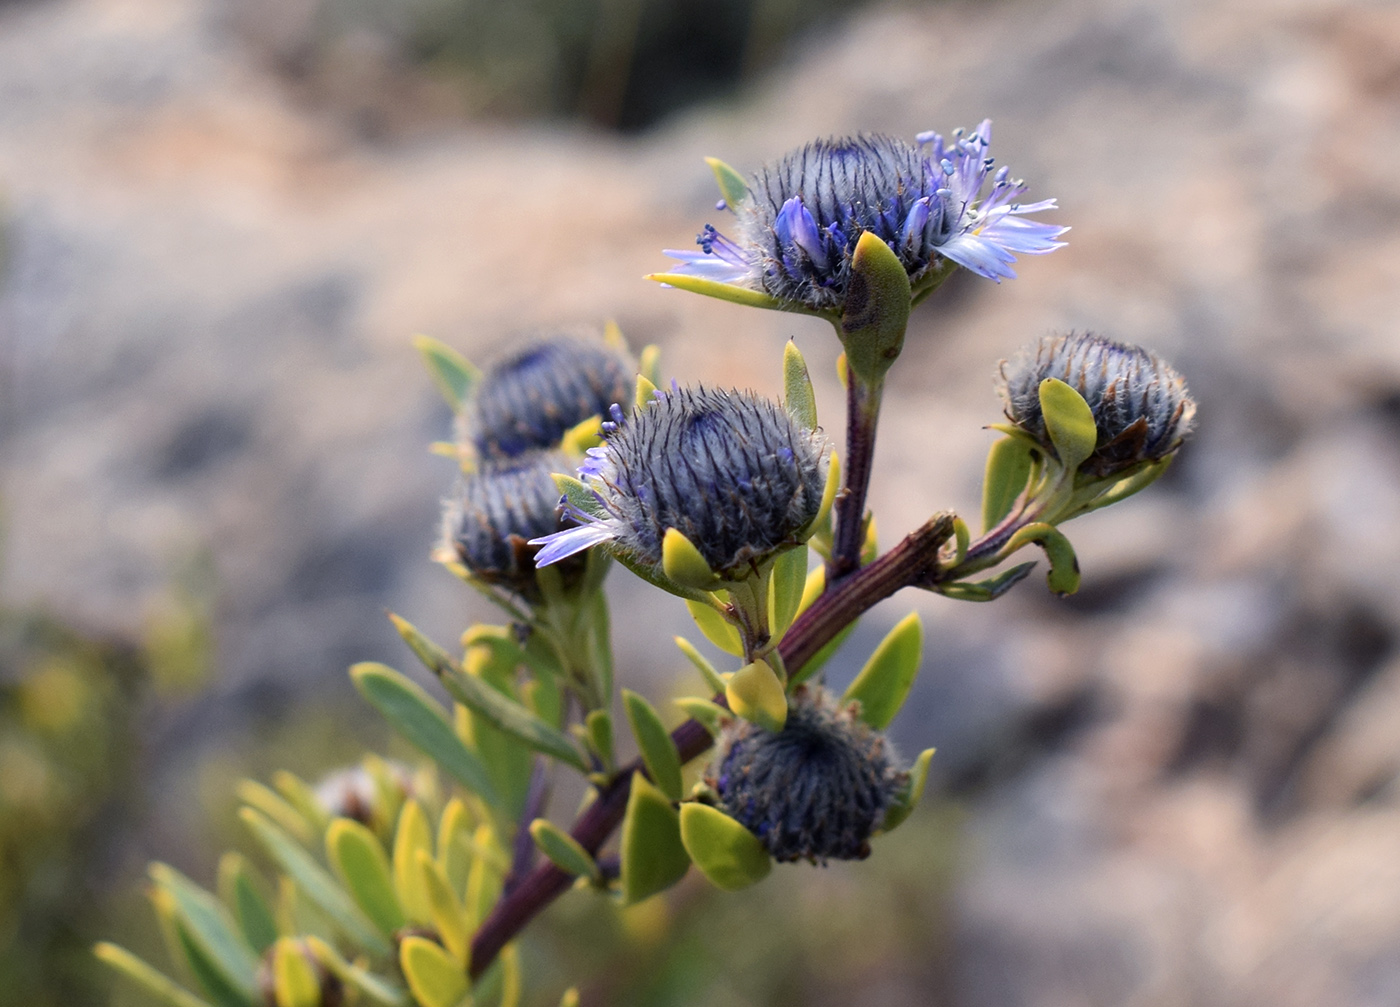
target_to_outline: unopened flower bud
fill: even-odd
[[[720,808],[755,834],[775,860],[823,862],[830,859],[862,859],[870,853],[869,842],[907,778],[895,761],[886,738],[853,715],[851,708],[819,687],[801,686],[791,695],[785,727],[774,733],[747,720],[735,719],[724,726],[707,782],[719,796]]]
[[[1080,467],[1081,472],[1101,479],[1145,461],[1159,461],[1175,451],[1192,432],[1196,407],[1179,372],[1145,349],[1090,333],[1048,336],[1000,365],[1000,390],[1007,418],[1053,454],[1054,449],[1046,427],[1040,399],[1040,384],[1050,377],[1065,382],[1083,397],[1093,415],[1097,434],[1094,451]]]
[[[589,459],[578,471],[599,502],[599,513],[571,512],[580,526],[543,538],[538,561],[547,565],[600,542],[653,569],[662,566],[665,533],[673,528],[691,542],[712,571],[727,580],[741,579],[780,549],[799,543],[819,512],[826,478],[825,447],[821,433],[804,428],[779,404],[746,392],[674,388],[627,415],[615,408],[604,445],[589,450]]]
[[[636,365],[624,352],[599,342],[569,337],[559,337],[532,343],[495,365],[484,376],[477,392],[465,414],[465,435],[484,458],[512,458],[530,450],[556,448],[565,432],[593,415],[605,415],[613,403],[631,404]]]

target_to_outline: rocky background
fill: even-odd
[[[920,826],[890,837],[867,866],[778,872],[762,896],[707,910],[733,934],[739,917],[806,920],[812,953],[777,967],[730,952],[674,985],[692,997],[593,988],[593,1002],[1023,1005],[1393,1005],[1400,995],[1400,174],[1400,7],[1377,0],[1063,0],[874,5],[828,19],[790,46],[745,49],[746,87],[666,117],[585,68],[521,119],[519,80],[446,76],[392,22],[325,19],[326,4],[204,0],[14,0],[0,6],[0,488],[5,534],[0,586],[9,605],[39,605],[95,632],[138,637],[192,591],[209,599],[216,669],[201,692],[145,714],[141,811],[103,867],[102,885],[131,887],[149,855],[208,872],[199,774],[230,759],[268,769],[249,742],[276,736],[309,776],[378,732],[344,677],[352,660],[410,661],[380,612],[388,606],[446,640],[485,611],[426,557],[452,466],[424,450],[450,419],[407,343],[424,331],[488,362],[521,330],[615,317],[634,344],[660,343],[665,374],[776,392],[783,340],[794,337],[813,363],[828,429],[840,433],[833,336],[817,321],[744,310],[643,283],[714,213],[706,153],[749,167],[819,134],[882,130],[902,135],[995,119],[994,154],[1031,182],[1031,198],[1058,197],[1070,244],[1001,286],[961,275],[922,310],[891,381],[872,498],[886,540],[945,506],[975,513],[996,362],[1046,331],[1088,327],[1153,347],[1182,369],[1200,402],[1200,433],[1163,482],[1139,499],[1069,525],[1086,577],[1081,594],[1059,602],[1034,577],[995,606],[902,595],[869,617],[832,676],[849,675],[885,627],[914,606],[927,622],[926,670],[897,730],[906,752],[937,744],[940,793]],[[662,696],[681,667],[668,638],[688,629],[683,610],[618,573],[609,590],[637,634],[620,639],[621,675]],[[691,79],[663,64],[644,80],[646,94]],[[567,940],[568,899],[548,926]]]

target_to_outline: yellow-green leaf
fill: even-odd
[[[307,959],[298,941],[290,938],[280,938],[275,945],[273,955],[273,979],[276,1007],[321,1007],[321,989],[315,970]]]
[[[92,950],[98,959],[127,976],[168,1007],[212,1007],[206,1001],[179,986],[176,982],[127,950],[109,942],[98,942]]]
[[[272,911],[258,889],[252,869],[240,854],[230,851],[221,856],[218,873],[220,896],[231,912],[244,938],[256,953],[261,954],[277,939],[278,931]]]
[[[671,800],[679,800],[682,795],[681,759],[674,743],[655,709],[645,698],[630,690],[624,689],[622,695],[624,710],[635,737],[644,762],[653,781]]]
[[[725,683],[711,663],[685,638],[678,636],[673,637],[677,646],[686,657],[699,671],[713,694],[723,693],[725,689]]]
[[[777,310],[803,311],[800,304],[775,298],[754,289],[702,278],[694,275],[677,273],[648,274],[644,278],[666,285],[742,305]]]
[[[546,819],[538,818],[531,823],[529,830],[532,839],[539,850],[561,870],[573,876],[586,876],[595,881],[601,880],[601,874],[595,860],[572,836]]]
[[[614,763],[614,739],[611,715],[605,710],[592,710],[586,718],[585,723],[589,744],[605,768],[610,770]]]
[[[400,966],[416,1001],[424,1007],[457,1007],[471,990],[464,967],[439,945],[422,937],[411,936],[404,939],[399,950]]]
[[[725,718],[730,716],[729,711],[706,699],[698,697],[684,697],[674,701],[684,712],[687,716],[701,723],[712,737],[718,737]]]
[[[412,1007],[408,991],[392,979],[372,974],[356,965],[352,965],[322,939],[310,935],[305,938],[307,945],[320,963],[344,983],[353,987],[380,1007]]]
[[[447,950],[464,966],[468,963],[471,924],[460,899],[452,889],[436,861],[426,851],[419,851],[416,856],[417,864],[431,909],[433,925]]]
[[[765,661],[760,660],[751,663],[733,674],[727,683],[726,695],[730,709],[738,716],[757,724],[772,732],[781,731],[785,723],[788,710],[785,689],[770,666]]]
[[[801,425],[810,430],[815,430],[818,424],[816,399],[805,359],[793,341],[789,340],[785,347],[783,363],[784,389],[784,405],[789,414]]]
[[[759,839],[741,824],[713,807],[696,803],[685,803],[680,810],[680,831],[683,844],[691,859],[711,883],[724,891],[737,891],[759,881],[771,871],[772,861]]]
[[[770,631],[774,640],[779,640],[794,620],[802,598],[807,576],[808,549],[804,546],[799,546],[780,554],[775,560],[770,578],[769,603]]]
[[[857,701],[861,704],[860,718],[876,730],[883,731],[893,719],[903,704],[917,675],[921,661],[923,638],[921,621],[918,613],[911,613],[890,630],[845,693],[843,702]]]
[[[748,198],[749,188],[742,174],[718,158],[706,157],[705,162],[711,169],[722,197],[731,209],[737,209],[742,202]]]
[[[396,893],[408,919],[421,925],[429,924],[432,917],[432,909],[422,877],[417,865],[417,857],[420,852],[432,854],[432,835],[427,816],[416,800],[408,800],[400,813],[395,836],[393,854],[393,868]]]
[[[413,338],[413,344],[422,356],[436,385],[446,401],[455,412],[460,410],[481,377],[481,372],[456,350],[439,341],[424,335],[419,335]]]
[[[405,918],[394,889],[389,860],[377,837],[367,828],[358,822],[344,817],[332,822],[325,835],[328,858],[357,904],[387,937],[405,925]]]
[[[891,831],[908,818],[920,800],[924,791],[931,759],[935,753],[935,749],[927,749],[920,754],[909,772],[908,780],[887,811],[880,827],[881,833]]]
[[[628,803],[622,826],[620,856],[622,897],[625,905],[631,905],[672,886],[686,873],[691,861],[681,841],[679,818],[667,797],[637,772],[633,777]]]
[[[984,531],[992,528],[1005,517],[1026,486],[1031,471],[1033,446],[1024,439],[1013,437],[1005,437],[993,443],[987,454],[982,497],[982,523]]]
[[[726,620],[712,605],[687,599],[686,606],[696,624],[706,638],[718,648],[732,655],[739,656],[743,655],[743,648],[738,631],[735,626]]]
[[[662,570],[668,578],[680,585],[701,590],[711,588],[718,582],[718,578],[694,544],[677,529],[668,527],[663,537],[662,546]]]
[[[1039,398],[1047,431],[1061,463],[1067,471],[1073,472],[1093,453],[1097,438],[1096,424],[1092,411],[1080,393],[1071,386],[1056,378],[1045,378],[1039,386]]]
[[[553,473],[552,478],[556,486],[570,505],[587,514],[597,517],[604,516],[605,510],[594,492],[585,484],[574,476],[564,473]]]
[[[168,865],[157,863],[150,866],[152,880],[172,899],[180,930],[217,972],[219,979],[233,989],[240,998],[252,1001],[256,996],[257,959],[242,937],[224,906],[211,894]]]
[[[1007,555],[1032,542],[1041,545],[1051,565],[1047,575],[1048,586],[1053,593],[1063,596],[1076,592],[1080,582],[1080,571],[1076,555],[1071,544],[1064,534],[1051,525],[1044,523],[1035,523],[1024,527],[1011,537],[1004,548]]]
[[[846,298],[838,329],[844,347],[849,373],[871,387],[878,387],[887,371],[901,352],[912,303],[911,288],[906,268],[889,246],[872,231],[866,230],[860,237],[852,254]]]

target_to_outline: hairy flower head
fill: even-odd
[[[509,459],[485,461],[475,472],[464,475],[444,507],[442,534],[446,547],[480,580],[509,589],[532,601],[539,599],[535,576],[537,547],[530,545],[530,541],[560,530],[561,524],[558,508],[558,490],[551,474],[569,471],[575,460],[560,452],[533,452]]]
[[[862,859],[869,854],[869,840],[906,780],[884,736],[856,718],[848,707],[819,687],[801,686],[791,695],[785,726],[775,733],[741,718],[729,722],[723,730],[707,783],[719,794],[721,809],[757,835],[775,861],[846,859]]]
[[[579,473],[598,501],[598,513],[571,512],[580,526],[545,537],[538,560],[543,566],[604,541],[623,555],[654,568],[662,564],[662,543],[668,529],[674,528],[692,542],[711,569],[726,579],[739,579],[774,552],[797,543],[819,512],[825,482],[824,445],[821,435],[800,425],[778,404],[750,393],[674,387],[628,415],[615,406],[612,422],[604,425],[605,444],[591,450]]]
[[[565,431],[594,415],[605,415],[613,403],[631,404],[636,365],[624,352],[598,342],[570,337],[558,337],[531,343],[495,365],[484,376],[465,416],[465,433],[482,457],[508,458],[533,450],[557,447]]]
[[[1000,365],[1000,390],[1008,419],[1053,452],[1039,397],[1041,382],[1054,377],[1073,387],[1084,398],[1094,416],[1097,432],[1095,450],[1079,469],[1087,474],[1103,478],[1143,461],[1157,461],[1174,452],[1192,432],[1196,407],[1179,372],[1147,350],[1090,333],[1047,336]]]
[[[1011,267],[1017,253],[1041,255],[1063,245],[1057,239],[1067,228],[1029,219],[1028,215],[1056,208],[1055,199],[1020,203],[1026,186],[986,156],[992,133],[989,119],[968,135],[959,130],[946,139],[933,131],[918,135],[916,145],[882,134],[817,140],[760,169],[748,180],[749,196],[733,209],[738,218],[733,241],[708,224],[698,238],[700,252],[665,250],[683,263],[672,271],[754,289],[814,311],[839,310],[844,304],[855,246],[864,231],[873,232],[891,248],[904,266],[916,293],[943,258],[996,281],[1016,276]]]

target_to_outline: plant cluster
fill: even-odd
[[[710,225],[658,282],[746,305],[817,315],[835,326],[848,414],[842,452],[823,434],[805,360],[791,341],[783,352],[783,398],[661,380],[655,347],[633,356],[615,325],[593,340],[569,335],[532,343],[483,373],[446,345],[421,337],[418,346],[458,419],[455,441],[437,446],[461,468],[445,510],[437,559],[502,610],[503,624],[470,626],[456,645],[444,648],[397,615],[392,623],[452,701],[446,706],[396,670],[374,663],[350,669],[357,689],[431,763],[416,769],[373,758],[315,788],[289,774],[242,788],[244,822],[279,872],[274,889],[237,853],[222,861],[217,896],[162,864],[152,868],[153,899],[175,958],[201,992],[196,995],[111,943],[97,954],[178,1007],[315,1007],[354,1001],[391,1007],[518,1003],[523,980],[514,939],[547,904],[574,885],[631,905],[672,887],[693,867],[718,889],[737,890],[761,880],[777,862],[863,859],[920,801],[933,751],[903,762],[883,735],[914,685],[924,643],[917,614],[898,622],[839,696],[823,685],[822,666],[866,610],[905,587],[966,601],[996,600],[1036,565],[1010,562],[1030,544],[1044,550],[1052,592],[1074,593],[1081,575],[1062,523],[1138,492],[1162,474],[1192,427],[1195,408],[1178,373],[1149,352],[1092,334],[1046,337],[1000,367],[1004,417],[987,458],[979,531],[950,511],[936,514],[882,553],[865,503],[886,373],[899,357],[911,311],[959,267],[1000,283],[1019,255],[1053,252],[1065,228],[1038,219],[1055,201],[1020,202],[1026,186],[989,158],[990,123],[965,134],[819,140],[746,177],[712,160],[735,238]],[[718,668],[686,639],[675,639],[703,688],[678,702],[687,719],[676,728],[638,692],[620,689],[620,712],[640,756],[621,761],[606,577],[614,562],[685,603],[700,632],[732,660]],[[569,771],[585,778],[588,799],[567,828],[546,817],[552,782]],[[713,746],[707,767],[686,773]]]

